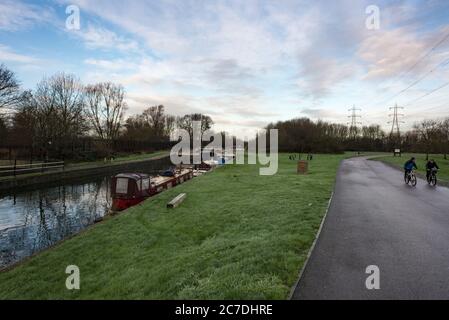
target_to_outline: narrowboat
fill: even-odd
[[[208,160],[201,162],[202,163],[196,166],[198,170],[205,171],[210,171],[216,167],[217,165],[213,160],[207,161]]]
[[[124,173],[116,175],[111,181],[112,211],[121,211],[138,204],[148,198],[164,191],[193,178],[193,171],[190,169],[181,169],[179,170],[171,169],[166,171],[162,174],[154,177],[143,173]]]

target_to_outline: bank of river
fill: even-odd
[[[104,175],[110,173],[128,171],[133,172],[141,168],[153,170],[164,167],[170,164],[170,160],[168,155],[163,155],[143,160],[133,160],[125,162],[109,163],[102,165],[85,166],[68,168],[64,170],[59,170],[42,173],[32,174],[0,179],[0,193],[9,192],[13,190],[24,190],[24,188],[35,188],[39,186],[44,186],[50,184],[59,184],[76,179],[90,177],[96,175]]]

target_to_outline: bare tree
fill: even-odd
[[[48,78],[44,78],[37,86],[37,88],[28,104],[31,108],[35,108],[36,122],[36,133],[41,139],[43,144],[48,144],[52,146],[51,148],[64,148],[66,144],[84,134],[86,128],[84,114],[84,90],[82,85],[78,79],[73,75],[60,73]]]
[[[442,150],[444,154],[444,159],[447,159],[447,155],[449,152],[449,118],[447,118],[440,122],[441,140]]]
[[[116,141],[119,135],[125,111],[127,108],[124,98],[125,92],[123,86],[113,84],[108,82],[87,86],[86,91],[87,115],[91,122],[94,130],[101,139],[109,141]]]
[[[165,114],[164,108],[163,104],[158,106],[154,106],[144,110],[142,114],[128,117],[125,124],[126,130],[123,136],[126,139],[142,141],[155,141],[159,142],[170,139],[171,133],[173,132],[176,120],[174,116]]]
[[[414,125],[414,128],[418,134],[419,138],[423,144],[426,154],[426,159],[429,160],[429,154],[435,151],[436,149],[440,133],[439,130],[439,125],[438,121],[434,120],[424,120]]]
[[[11,107],[15,105],[19,101],[21,97],[20,90],[20,85],[14,73],[8,69],[2,63],[0,66],[0,109],[2,108]]]
[[[164,135],[165,119],[165,113],[163,104],[158,106],[154,106],[147,109],[143,112],[143,116],[146,121],[151,129],[152,129],[153,133],[154,136],[159,138],[163,136]]]
[[[164,136],[168,137],[170,139],[171,136],[175,128],[176,122],[176,117],[172,115],[167,115],[165,118],[165,123]]]
[[[124,126],[126,129],[123,136],[124,140],[143,141],[147,141],[152,135],[152,131],[149,125],[145,119],[144,120],[141,114],[140,114],[138,115],[131,116],[126,119]]]
[[[6,121],[4,120],[0,117],[0,139],[2,139],[3,140],[8,138],[8,129],[6,125]]]
[[[45,78],[39,82],[33,94],[31,91],[26,91],[20,94],[20,98],[15,102],[15,112],[11,118],[10,142],[17,145],[25,145],[32,148],[36,147],[48,156],[52,155],[60,157],[65,155],[65,151],[69,149],[74,141],[84,134],[86,130],[86,122],[84,116],[84,95],[83,87],[79,80],[72,75],[61,73],[48,78]]]
[[[31,91],[25,91],[22,96],[22,98],[17,105],[17,110],[14,114],[12,118],[11,141],[12,142],[17,145],[34,146],[39,136],[39,134],[36,129],[38,118],[37,110],[36,106],[34,102],[34,98]]]
[[[177,124],[178,128],[183,129],[189,132],[190,136],[193,137],[193,122],[196,121],[200,121],[201,123],[201,134],[210,129],[214,123],[211,117],[203,114],[195,113],[197,114],[192,114],[184,115],[184,116],[177,119]]]

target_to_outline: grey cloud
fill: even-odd
[[[205,73],[208,78],[213,81],[234,80],[242,80],[247,79],[254,76],[253,75],[249,68],[241,67],[235,59],[224,59],[220,60],[214,60],[216,61],[204,60],[209,66]]]
[[[308,96],[314,99],[318,99],[330,94],[335,87],[343,81],[350,78],[355,72],[356,68],[342,61],[334,59],[323,57],[314,52],[312,52],[301,55],[301,69],[299,75],[298,85],[304,91],[304,96]]]
[[[338,113],[333,111],[333,110],[317,108],[317,109],[310,108],[306,108],[301,110],[301,114],[312,117],[313,118],[337,118],[342,116]]]
[[[359,67],[354,59],[356,49],[363,38],[365,33],[365,7],[361,2],[347,1],[341,1],[337,2],[326,2],[326,5],[320,5],[314,8],[316,10],[311,13],[316,16],[308,30],[304,44],[298,47],[296,55],[298,63],[298,68],[297,83],[304,96],[317,100],[331,94],[334,88],[339,84],[355,75],[359,71]]]
[[[229,125],[242,127],[251,128],[258,128],[262,129],[268,125],[270,121],[256,120],[235,120],[229,119],[219,118],[215,121],[217,125]]]
[[[201,113],[211,115],[216,115],[221,113],[211,108],[204,109],[195,106],[197,101],[194,97],[181,96],[179,97],[169,97],[163,96],[157,97],[153,97],[146,95],[132,94],[128,94],[128,102],[130,109],[131,113],[136,114],[141,112],[150,106],[161,105],[161,104],[165,106],[167,112],[176,116],[181,116],[186,114],[197,113]]]

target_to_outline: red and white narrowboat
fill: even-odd
[[[146,174],[138,173],[125,173],[116,175],[112,180],[111,184],[112,204],[112,211],[121,211],[137,204],[148,198],[193,178],[193,171],[190,169],[181,169],[179,170],[169,170],[158,176],[153,177]]]

